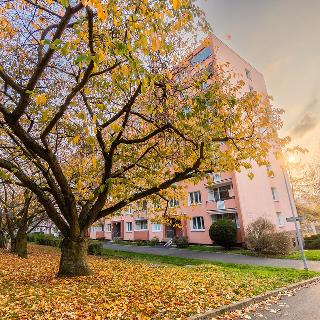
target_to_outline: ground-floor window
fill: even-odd
[[[152,223],[152,231],[155,232],[160,232],[161,230],[161,224],[159,223]]]
[[[109,224],[106,224],[106,229],[105,227],[106,231],[107,232],[111,232],[111,223],[107,223]]]
[[[201,216],[197,216],[199,217],[193,217],[192,220],[192,230],[203,230],[205,229],[204,222],[204,218]]]
[[[277,219],[278,225],[279,227],[283,227],[285,224],[285,222],[284,215],[280,212],[275,213],[277,214]]]
[[[126,225],[126,231],[128,232],[132,232],[132,228],[133,230],[132,226],[132,222],[127,222]]]
[[[240,226],[240,221],[239,223],[238,215],[235,213],[227,213],[223,214],[214,214],[211,216],[212,222],[213,223],[217,222],[218,220],[227,219],[232,220],[236,225],[239,230]]]
[[[148,221],[146,220],[136,220],[135,223],[136,230],[148,230]]]

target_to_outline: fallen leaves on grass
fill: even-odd
[[[94,273],[90,276],[65,279],[56,278],[59,259],[59,251],[54,248],[32,245],[30,249],[29,259],[20,259],[13,255],[5,252],[0,252],[0,319],[96,319],[136,319],[140,320],[153,319],[185,319],[191,315],[209,310],[253,295],[263,291],[269,290],[280,284],[279,276],[273,277],[241,272],[235,269],[212,265],[203,265],[188,267],[158,265],[126,259],[105,259],[93,257],[89,257],[89,263]]]

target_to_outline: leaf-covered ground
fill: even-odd
[[[55,248],[32,245],[30,249],[30,254],[28,260],[20,259],[6,252],[0,252],[0,319],[137,319],[185,319],[189,316],[198,313],[265,291],[314,275],[315,274],[289,270],[278,271],[274,269],[256,268],[254,273],[252,267],[243,268],[210,264],[183,266],[168,265],[130,259],[112,257],[108,259],[89,257],[89,261],[94,274],[90,276],[68,279],[61,279],[54,277],[58,267],[59,251]]]

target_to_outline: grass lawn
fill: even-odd
[[[252,256],[258,256],[275,258],[300,260],[301,259],[301,255],[300,250],[294,251],[293,253],[286,255],[258,255],[255,253],[245,249],[240,248],[236,248],[231,250],[224,250],[222,247],[216,246],[194,245],[191,245],[188,247],[184,249],[200,251],[216,252],[220,252],[234,254],[240,254]],[[307,259],[309,260],[320,261],[320,250],[305,250],[305,254]]]
[[[139,254],[104,250],[105,258],[89,256],[89,262],[94,273],[86,277],[78,277],[70,279],[59,279],[54,276],[58,268],[59,252],[57,248],[33,245],[29,245],[30,254],[27,260],[18,258],[6,252],[0,251],[0,319],[143,319],[185,319],[189,316],[291,283],[317,275],[317,273],[286,269],[259,267],[212,263],[205,261],[172,257],[155,256],[148,254]]]

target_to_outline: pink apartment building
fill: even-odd
[[[279,231],[294,231],[294,223],[286,222],[286,218],[292,216],[292,209],[296,211],[287,173],[282,169],[281,162],[275,158],[274,153],[270,152],[269,160],[272,168],[253,166],[254,179],[250,180],[247,175],[248,171],[244,169],[240,172],[214,174],[214,184],[209,186],[205,180],[197,184],[187,183],[188,198],[185,206],[180,210],[189,218],[183,222],[182,228],[175,228],[171,226],[151,222],[152,208],[147,202],[142,202],[136,211],[130,207],[117,216],[95,225],[90,230],[90,238],[102,238],[110,240],[116,237],[125,240],[149,240],[156,237],[161,241],[167,241],[175,236],[187,236],[190,243],[203,244],[211,244],[212,242],[209,236],[209,229],[213,221],[227,217],[232,219],[236,222],[238,229],[238,242],[242,244],[244,237],[244,230],[250,223],[260,217],[265,217],[276,225]],[[263,75],[243,59],[228,46],[212,35],[209,42],[206,41],[194,51],[189,60],[191,65],[201,64],[205,68],[212,68],[217,63],[222,64],[228,62],[231,69],[237,76],[245,81],[247,90],[254,90],[263,94],[268,95]],[[271,177],[267,174],[270,169],[275,174]]]

